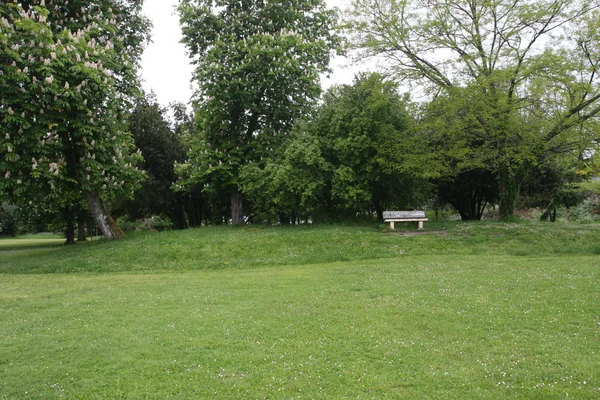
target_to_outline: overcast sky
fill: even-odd
[[[152,43],[148,44],[142,58],[142,76],[144,89],[148,92],[152,90],[156,93],[159,103],[165,106],[174,101],[188,102],[192,93],[191,85],[192,67],[189,63],[185,48],[179,41],[181,40],[181,32],[179,28],[178,18],[174,9],[179,0],[145,0],[143,9],[143,13],[152,20],[153,25],[152,38]],[[338,58],[333,61],[331,67],[335,70],[329,79],[323,77],[322,82],[323,87],[328,87],[333,83],[350,83],[356,70],[344,67],[347,63],[346,59]],[[349,2],[346,0],[327,0],[328,5],[342,8]]]

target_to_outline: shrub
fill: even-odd
[[[17,232],[17,226],[16,221],[14,217],[11,213],[7,212],[2,212],[0,215],[0,236],[16,236]]]
[[[572,221],[583,222],[592,222],[600,220],[600,215],[595,213],[597,205],[592,197],[585,199],[585,200],[575,207],[570,208],[570,216]]]
[[[127,216],[121,216],[116,221],[119,226],[124,232],[131,231],[136,231],[139,226],[139,222],[137,221],[132,220]]]
[[[137,220],[132,220],[127,216],[118,217],[117,222],[123,231],[148,231],[152,230],[161,231],[170,230],[174,228],[173,222],[168,218],[158,215],[154,215],[154,216]]]

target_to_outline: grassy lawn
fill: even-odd
[[[43,248],[59,246],[65,243],[65,239],[60,237],[61,236],[47,234],[41,235],[33,235],[23,235],[13,238],[12,237],[6,238],[0,238],[0,252],[21,250],[35,248]]]
[[[207,228],[178,232],[134,234],[117,243],[97,242],[0,254],[0,399],[78,398],[117,399],[215,399],[450,398],[594,399],[600,397],[600,225],[454,223],[429,225],[430,234],[413,236],[384,233],[372,227],[237,228]]]

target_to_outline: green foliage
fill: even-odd
[[[423,89],[421,94],[431,102],[424,117],[426,134],[433,137],[434,150],[438,152],[434,165],[438,173],[452,175],[481,167],[499,178],[498,194],[502,217],[511,216],[522,181],[540,159],[555,154],[580,156],[592,148],[599,138],[595,118],[599,112],[598,59],[600,52],[598,37],[600,18],[597,1],[569,0],[475,2],[463,0],[421,2],[416,0],[355,0],[348,16],[348,24],[353,43],[363,57],[383,56],[389,74]]]
[[[129,216],[124,216],[120,217],[117,221],[118,225],[126,232],[139,231],[161,231],[172,230],[174,227],[174,223],[170,218],[157,215],[153,215],[149,217],[136,220],[132,220]]]
[[[494,204],[498,194],[497,181],[496,177],[484,169],[475,169],[459,173],[453,177],[445,177],[436,181],[436,188],[438,193],[437,203],[440,205],[451,204],[454,209],[458,211],[462,220],[480,220],[487,205]]]
[[[10,212],[4,210],[0,207],[0,236],[10,236],[14,237],[17,233],[17,224],[14,215]]]
[[[133,137],[135,145],[143,153],[144,161],[137,166],[147,173],[148,178],[136,192],[134,199],[121,201],[112,206],[134,219],[148,218],[154,215],[161,214],[168,215],[174,225],[179,229],[200,225],[200,221],[192,217],[199,206],[195,193],[175,192],[171,189],[173,184],[177,179],[174,169],[175,163],[184,161],[185,155],[183,136],[188,134],[186,125],[191,125],[190,118],[183,104],[175,104],[173,108],[175,116],[175,122],[174,127],[169,123],[166,110],[161,107],[152,93],[137,100],[134,108],[128,118],[128,125]]]
[[[592,196],[585,199],[577,205],[569,209],[570,214],[570,218],[574,221],[581,222],[588,222],[600,221],[600,202],[598,196]]]
[[[195,79],[199,84],[196,106],[200,135],[191,142],[190,160],[177,170],[182,177],[180,185],[202,184],[206,193],[216,193],[221,197],[232,190],[232,212],[234,223],[241,221],[237,211],[241,197],[237,195],[238,177],[240,167],[269,156],[278,138],[285,135],[296,119],[304,115],[320,93],[319,74],[326,71],[332,51],[340,46],[340,38],[332,33],[336,22],[336,11],[325,9],[325,3],[320,0],[300,0],[292,2],[235,1],[183,0],[178,8],[185,43],[196,66]]]
[[[357,76],[353,85],[337,86],[329,90],[312,118],[297,125],[289,137],[263,166],[253,164],[244,168],[241,173],[244,190],[256,204],[261,204],[263,209],[273,209],[278,214],[290,216],[310,215],[312,219],[346,219],[376,212],[380,219],[385,208],[411,208],[422,204],[427,185],[417,178],[424,175],[423,162],[425,142],[419,139],[410,128],[410,119],[407,113],[404,99],[397,94],[397,85],[385,81],[379,74]]]
[[[577,183],[586,177],[577,169],[582,163],[578,160],[571,160],[571,163],[565,163],[565,159],[561,160],[556,160],[540,163],[530,171],[521,189],[520,207],[539,207],[545,210],[542,214],[541,219],[549,219],[555,223],[557,208],[565,206],[569,208],[578,205],[590,194],[580,188]]]
[[[136,165],[142,158],[134,152],[133,144],[122,118],[127,109],[127,100],[137,84],[135,69],[148,24],[139,16],[140,4],[109,0],[85,1],[74,0],[68,3],[49,2],[0,3],[0,85],[1,90],[0,123],[0,172],[4,178],[0,183],[0,191],[7,195],[14,204],[43,203],[48,207],[66,210],[82,200],[82,192],[100,193],[104,199],[131,195],[142,176]]]

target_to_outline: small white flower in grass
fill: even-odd
[[[14,113],[14,112],[11,107],[8,107],[7,111],[9,115],[13,115]]]
[[[65,82],[64,88],[66,89],[70,89],[68,88],[70,87],[68,82]]]
[[[4,176],[6,178],[4,179],[9,179],[10,177],[10,173],[11,172],[7,171]]]
[[[19,178],[16,182],[18,185],[22,184],[22,182]]]

